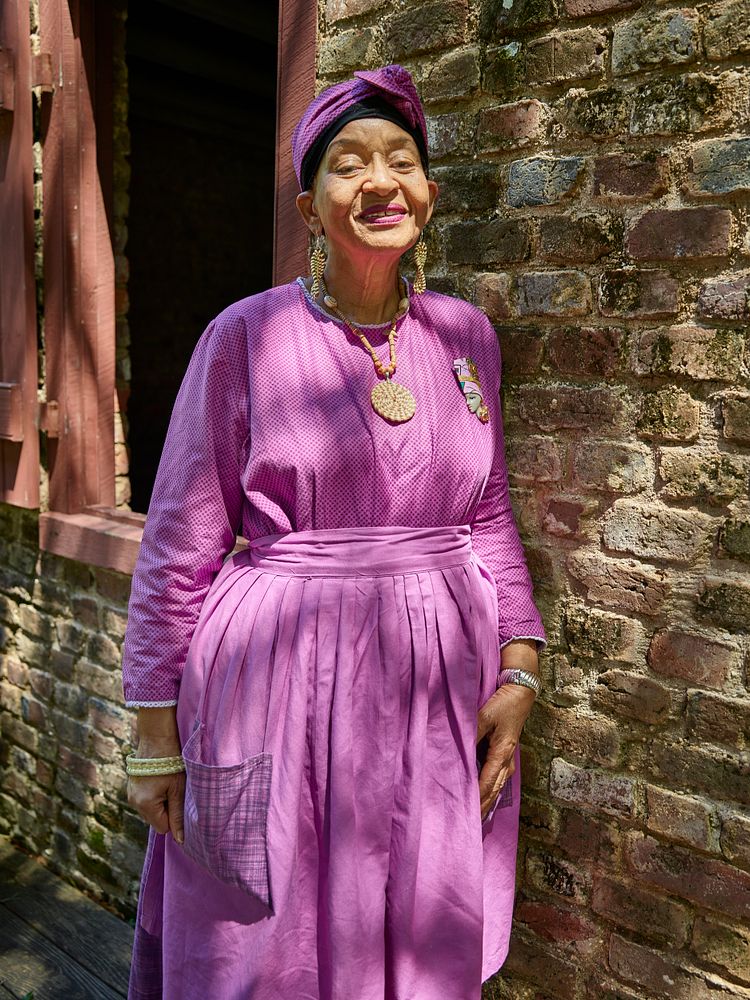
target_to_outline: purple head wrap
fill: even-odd
[[[392,109],[392,120],[404,124],[417,143],[425,170],[427,165],[427,134],[425,118],[420,99],[409,72],[397,63],[370,71],[355,71],[353,78],[334,85],[321,92],[308,106],[294,130],[292,138],[293,166],[302,191],[309,186],[310,163],[305,163],[306,154],[315,151],[316,145],[341,118],[342,125],[356,117],[378,116],[375,108],[379,105],[388,115],[388,109]],[[371,109],[345,116],[363,102]]]

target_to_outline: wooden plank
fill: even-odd
[[[19,442],[23,440],[23,411],[22,386],[17,383],[0,382],[0,438],[9,441]]]
[[[105,64],[111,53],[96,51],[96,6],[93,0],[40,0],[40,24],[42,48],[51,55],[55,92],[43,98],[43,172],[45,187],[44,237],[45,325],[48,398],[59,401],[61,430],[57,439],[48,441],[50,472],[50,509],[73,513],[92,503],[114,504],[114,394],[115,388],[114,259],[104,198],[111,186],[100,171],[109,158],[97,157],[96,81],[108,78],[96,72],[97,60]],[[108,2],[99,7],[101,17],[112,16]],[[101,142],[111,143],[111,136],[101,136]]]
[[[0,181],[0,354],[0,381],[16,384],[19,395],[12,400],[15,424],[14,433],[0,441],[0,500],[31,509],[39,505],[39,442],[36,424],[37,404],[37,377],[36,310],[34,262],[33,149],[29,4],[23,0],[3,0],[0,4]]]
[[[142,527],[126,520],[117,520],[90,514],[63,514],[56,512],[42,512],[39,517],[39,544],[41,549],[68,558],[132,575],[134,569],[142,535]]]
[[[18,917],[4,905],[0,905],[0,953],[3,984],[21,996],[32,991],[36,1000],[107,1000],[117,1000],[127,994],[121,990],[115,990],[72,959],[47,938]]]
[[[0,904],[57,948],[117,993],[126,995],[133,933],[129,925],[81,893],[33,859],[5,843],[0,843]]]
[[[317,30],[317,4],[304,0],[279,0],[277,98],[277,130],[274,226],[274,285],[282,284],[308,273],[308,231],[296,207],[295,201],[299,188],[292,164],[291,145],[292,132],[307,105],[314,95]]]

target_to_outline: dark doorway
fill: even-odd
[[[270,287],[272,278],[277,41],[277,4],[245,4],[230,0],[130,0],[127,21],[127,49],[131,175],[128,212],[129,310],[132,376],[127,416],[133,510],[146,512],[174,400],[195,343],[210,319],[233,301]]]

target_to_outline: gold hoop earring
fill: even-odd
[[[420,234],[420,238],[414,248],[414,255],[416,272],[413,284],[413,290],[415,294],[422,294],[426,289],[426,278],[424,268],[427,256],[427,246]]]
[[[323,235],[318,235],[315,239],[315,243],[310,256],[310,269],[313,280],[310,291],[313,298],[316,299],[320,293],[322,280],[327,260],[325,241]]]

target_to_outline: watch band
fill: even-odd
[[[500,685],[507,683],[519,684],[533,689],[537,696],[540,692],[542,687],[541,680],[537,674],[518,668],[512,669],[504,669],[499,672],[498,679]]]

